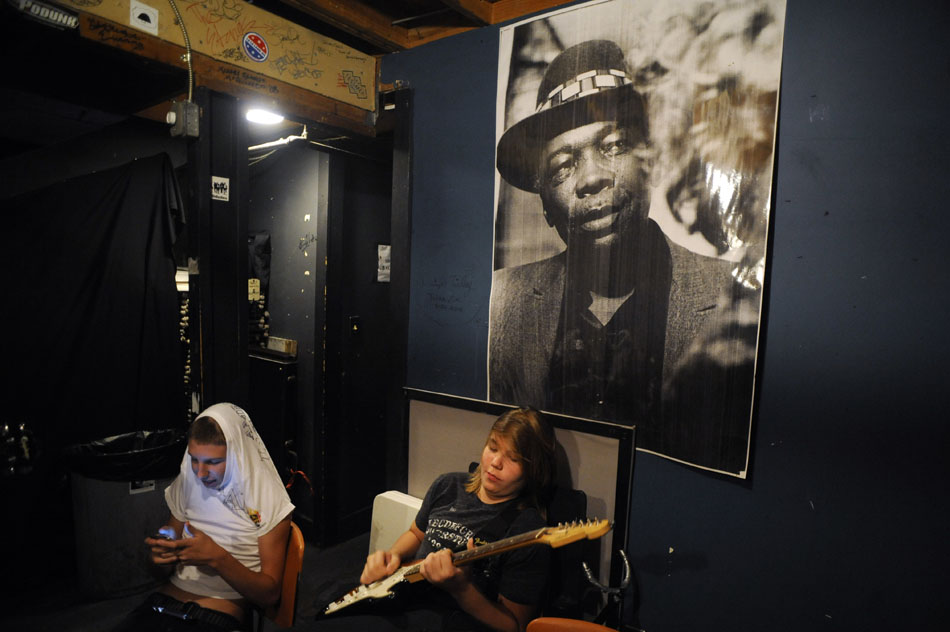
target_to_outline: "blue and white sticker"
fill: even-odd
[[[244,35],[243,42],[243,47],[245,52],[253,61],[262,62],[267,59],[269,52],[267,44],[263,37],[259,34],[255,32],[249,32]]]

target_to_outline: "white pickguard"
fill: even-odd
[[[403,566],[391,575],[368,585],[361,585],[351,591],[338,600],[333,602],[325,609],[324,614],[331,614],[341,609],[367,599],[380,599],[390,597],[394,586],[406,581],[406,575],[411,573],[418,572],[419,565]]]

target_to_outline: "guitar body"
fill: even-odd
[[[407,578],[407,572],[416,566],[406,564],[391,575],[368,585],[360,585],[350,591],[339,599],[327,605],[323,612],[324,616],[331,616],[344,609],[346,615],[369,614],[387,614],[402,611],[410,599],[409,595],[417,593],[415,589],[423,586],[413,586]]]
[[[363,586],[358,587],[327,606],[317,618],[330,618],[371,615],[380,616],[398,615],[417,608],[436,609],[443,605],[448,608],[453,605],[444,601],[451,598],[444,592],[425,582],[410,583],[405,581],[392,586],[385,595],[360,590]]]

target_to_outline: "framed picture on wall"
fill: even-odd
[[[744,477],[748,467],[757,350],[763,292],[785,7],[785,1],[611,0],[574,6],[507,27],[501,30],[497,96],[496,193],[488,365],[488,400],[499,403],[534,406],[554,413],[637,426],[637,448],[707,469]]]

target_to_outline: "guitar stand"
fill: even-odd
[[[594,576],[586,562],[581,563],[588,582],[604,595],[604,605],[595,618],[593,622],[620,630],[628,630],[632,632],[644,632],[638,628],[628,626],[622,627],[621,617],[623,593],[630,585],[631,577],[631,571],[629,562],[624,550],[620,549],[619,553],[623,562],[623,572],[620,585],[616,587],[604,586]]]

